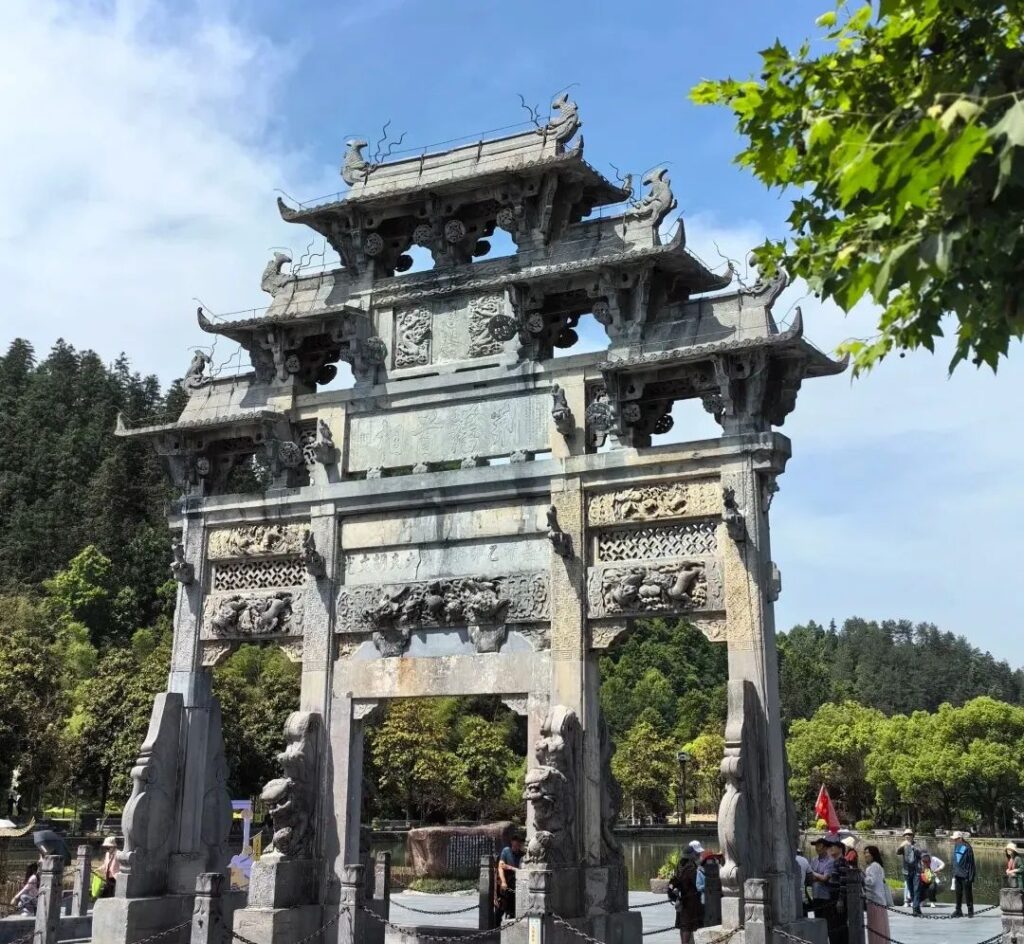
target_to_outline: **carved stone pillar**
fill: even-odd
[[[865,944],[865,934],[863,892],[863,873],[857,868],[850,868],[847,874],[846,885],[846,914],[848,930],[848,944]]]
[[[772,939],[773,917],[771,906],[770,882],[764,879],[747,879],[744,883],[744,944],[771,944]]]
[[[492,855],[481,856],[478,886],[478,929],[487,930],[496,927],[495,915],[496,873],[496,858]]]
[[[60,925],[62,900],[63,858],[58,855],[49,855],[44,857],[39,871],[39,891],[36,908],[35,929],[33,940],[36,944],[57,944]]]
[[[1024,890],[1003,888],[1000,892],[1000,904],[1004,939],[1011,944],[1024,939]]]
[[[380,851],[376,853],[374,867],[374,889],[373,898],[378,904],[378,911],[384,919],[388,919],[390,915],[391,877],[391,863],[392,853],[388,851]]]
[[[749,443],[737,458],[724,466],[721,478],[724,512],[717,541],[722,549],[724,589],[727,615],[730,710],[727,756],[722,766],[728,783],[734,781],[741,786],[727,792],[722,802],[719,830],[723,848],[732,845],[738,856],[739,876],[727,864],[723,874],[723,923],[731,928],[743,913],[741,904],[729,909],[730,883],[751,878],[769,878],[772,912],[780,927],[800,918],[794,858],[796,831],[788,790],[778,688],[778,666],[771,589],[771,567],[767,504],[774,479],[788,459],[788,441],[777,435],[765,435]],[[743,783],[750,783],[758,777],[757,808],[749,808],[749,831],[734,831],[737,810],[742,811],[745,798]],[[733,685],[748,682],[752,689],[743,690],[741,714],[733,718]],[[753,721],[757,731],[755,741],[748,741],[745,728]]]
[[[91,855],[89,846],[85,845],[78,846],[74,868],[74,881],[73,892],[68,913],[74,916],[83,916],[87,914],[90,901]]]
[[[190,944],[230,944],[231,935],[229,925],[225,922],[223,913],[224,901],[223,894],[225,887],[230,887],[225,875],[218,872],[212,873],[201,873],[197,880],[195,892],[195,901],[192,922]]]
[[[337,944],[363,944],[364,941],[382,938],[383,925],[364,910],[365,905],[364,884],[364,867],[360,865],[345,865],[340,870],[340,893]]]

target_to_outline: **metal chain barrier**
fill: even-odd
[[[675,924],[654,930],[642,932],[642,936],[645,937],[670,931],[675,930]]]
[[[361,905],[362,910],[387,928],[397,933],[413,935],[420,940],[439,942],[446,944],[457,944],[468,941],[479,940],[501,934],[501,929],[514,926],[526,920],[528,915],[521,916],[497,928],[466,934],[451,936],[426,934],[420,932],[415,928],[401,927],[390,922],[365,905]],[[603,944],[603,942],[595,942],[595,944]]]
[[[339,912],[324,925],[320,928],[289,944],[308,944],[316,938],[335,925],[339,921],[342,914],[348,911],[347,905],[339,908]],[[232,938],[242,944],[257,944],[257,943],[233,930],[232,931]]]
[[[479,902],[476,902],[469,907],[453,910],[436,911],[416,908],[402,903],[396,900],[393,896],[390,900],[391,906],[396,906],[405,910],[420,914],[431,915],[452,915],[468,913],[479,909]]]
[[[926,920],[955,920],[964,916],[953,913],[936,915],[926,914],[920,912],[913,915],[915,917],[922,918]],[[907,916],[907,912],[903,908],[899,908],[894,906],[884,906],[886,910],[894,914]],[[975,916],[999,909],[1000,905],[994,905],[975,910],[974,915]]]
[[[132,943],[135,944],[149,944],[149,942],[155,941],[175,933],[183,929],[192,925],[192,917],[179,924],[148,936]]]
[[[905,943],[872,930],[868,929],[867,934],[869,938],[878,938],[890,944],[905,944]],[[1002,940],[1007,932],[1001,932],[979,943],[980,944],[996,944]],[[777,931],[775,932],[785,937],[792,937],[782,932]]]
[[[672,902],[668,899],[667,899],[657,901],[643,904],[634,905],[630,905],[628,909],[630,911],[666,905],[672,906]]]

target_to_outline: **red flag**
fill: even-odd
[[[832,802],[826,787],[822,785],[816,802],[814,810],[816,818],[825,821],[829,832],[837,832],[840,828],[840,823]]]

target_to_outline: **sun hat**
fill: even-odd
[[[914,830],[910,828],[906,828],[905,830],[904,828],[902,835],[907,836],[911,836],[915,835]]]
[[[855,848],[856,844],[856,839],[852,836],[846,836],[842,841],[842,845],[851,850]]]
[[[694,840],[688,843],[688,848],[693,854],[700,855],[704,853],[704,849],[701,843],[697,840]]]
[[[964,835],[962,831],[957,830],[952,833],[951,838],[953,840],[960,840],[964,839]]]
[[[102,843],[102,848],[117,848],[117,839],[113,836],[106,836]]]
[[[1005,847],[1005,852],[1010,852],[1014,854],[1019,854],[1020,852],[1017,846],[1013,842],[1009,842]]]

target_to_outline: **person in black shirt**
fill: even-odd
[[[510,839],[509,845],[503,848],[500,854],[497,867],[496,907],[495,911],[496,923],[499,927],[504,917],[515,917],[515,900],[516,876],[523,858],[522,839],[516,834]]]

